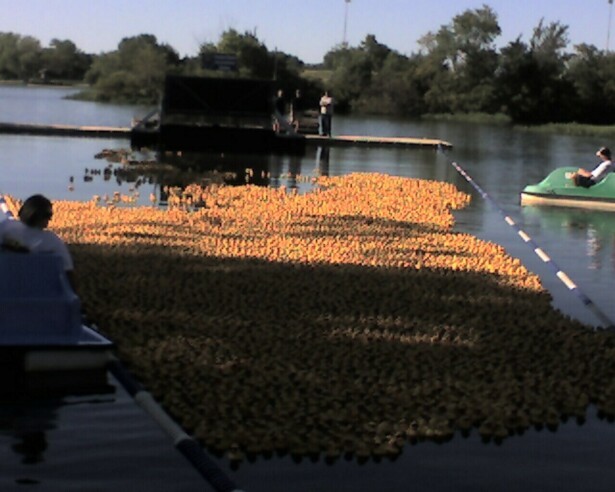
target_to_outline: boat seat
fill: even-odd
[[[56,255],[6,252],[0,252],[0,344],[32,345],[73,343],[81,334],[81,307],[79,299],[70,286],[60,257]]]

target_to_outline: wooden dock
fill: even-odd
[[[339,135],[330,137],[315,135],[306,135],[307,144],[326,145],[369,146],[375,147],[381,146],[416,147],[431,147],[437,149],[450,149],[453,147],[451,143],[442,140],[436,139],[416,137],[391,137],[369,136],[361,136]]]
[[[131,133],[131,129],[126,127],[87,126],[59,125],[20,124],[18,123],[4,123],[0,122],[0,134],[21,134],[51,136],[68,136],[93,137],[114,138],[119,137],[126,138],[130,138]]]
[[[0,123],[0,134],[19,134],[53,136],[78,137],[122,138],[131,139],[132,129],[127,127],[85,126],[24,124],[16,123]],[[451,143],[438,139],[415,137],[391,137],[369,136],[338,135],[330,137],[309,134],[304,136],[307,144],[325,146],[358,146],[381,147],[389,146],[404,147],[427,147],[437,149],[449,149],[453,147]]]

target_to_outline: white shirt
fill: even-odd
[[[0,219],[0,245],[7,243],[12,243],[27,249],[32,253],[49,253],[58,255],[62,258],[62,262],[65,270],[70,271],[74,269],[73,261],[67,246],[56,234],[51,231],[30,227],[18,220]]]
[[[332,114],[333,112],[333,98],[329,96],[322,96],[319,103],[321,110],[321,114]]]
[[[601,163],[591,172],[592,180],[596,182],[600,181],[607,176],[610,172],[615,171],[615,163],[610,160],[606,160]]]

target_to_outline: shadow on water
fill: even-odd
[[[14,399],[10,402],[2,401],[0,407],[0,433],[14,437],[15,442],[11,446],[12,450],[21,457],[21,463],[31,465],[44,461],[44,453],[48,446],[46,433],[56,428],[57,409],[64,404],[61,399],[36,400],[31,399],[25,400]]]
[[[0,434],[11,437],[14,442],[11,446],[12,451],[19,456],[22,464],[27,465],[35,465],[45,461],[45,453],[49,446],[47,435],[58,428],[58,414],[61,409],[71,405],[78,405],[84,403],[108,402],[113,400],[114,396],[95,395],[91,393],[87,396],[67,398],[59,395],[38,395],[2,397],[0,401]]]

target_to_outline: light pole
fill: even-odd
[[[347,40],[347,28],[348,8],[348,4],[349,4],[351,0],[345,0],[345,9],[344,26],[343,37],[342,46],[346,49],[348,45]],[[611,2],[612,4],[612,0],[608,0]]]
[[[608,20],[607,39],[606,50],[607,54],[609,52],[610,42],[611,19],[612,15],[613,0],[609,0],[609,15]]]

